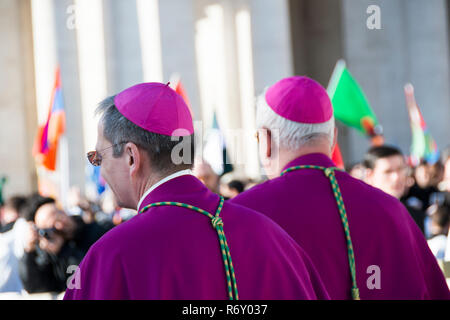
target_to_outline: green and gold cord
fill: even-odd
[[[341,192],[335,176],[335,170],[344,171],[340,169],[335,167],[324,168],[326,167],[310,165],[303,165],[301,166],[297,166],[291,167],[285,170],[281,174],[281,176],[287,173],[295,170],[306,169],[315,169],[322,170],[326,176],[330,181],[333,193],[337,204],[341,219],[344,229],[346,240],[348,257],[350,270],[352,281],[352,288],[351,295],[354,300],[360,300],[359,290],[357,285],[356,278],[356,270],[354,252],[350,234],[348,219]]]
[[[220,216],[219,216],[224,203],[224,199],[221,195],[219,205],[214,215],[202,209],[188,204],[177,202],[159,202],[150,204],[141,209],[139,213],[142,213],[152,207],[163,206],[175,206],[180,207],[187,208],[200,213],[207,216],[211,219],[212,226],[217,232],[219,239],[220,246],[224,265],[227,284],[229,300],[239,300],[237,285],[234,269],[228,244],[225,235],[223,228],[223,222]]]

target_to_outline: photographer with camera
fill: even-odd
[[[29,199],[24,218],[28,221],[27,230],[24,235],[24,254],[19,265],[19,273],[25,289],[28,293],[47,292],[60,292],[66,290],[66,281],[70,274],[66,273],[68,266],[79,264],[91,245],[103,235],[107,230],[101,227],[96,223],[87,224],[79,217],[70,217],[63,211],[59,209],[54,199],[35,195]]]

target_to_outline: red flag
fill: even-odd
[[[332,160],[338,168],[343,169],[344,169],[344,163],[340,149],[337,143],[336,144],[332,153]]]
[[[406,104],[408,111],[412,133],[412,139],[410,161],[416,167],[423,159],[432,164],[436,163],[439,160],[440,154],[435,141],[431,135],[429,128],[426,124],[415,99],[413,85],[409,83],[405,85],[404,90],[406,100]]]

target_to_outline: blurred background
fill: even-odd
[[[414,84],[417,103],[438,147],[447,147],[450,134],[450,102],[449,33],[450,1],[438,0],[355,1],[351,0],[164,0],[0,0],[0,140],[0,175],[7,177],[3,196],[38,190],[38,175],[44,190],[63,196],[72,185],[85,191],[94,175],[85,158],[85,152],[94,149],[96,138],[96,122],[94,110],[99,101],[134,84],[145,81],[171,82],[172,86],[180,85],[191,106],[198,128],[203,129],[202,142],[213,140],[225,143],[230,162],[235,162],[234,171],[252,178],[260,177],[254,131],[254,98],[268,86],[284,77],[296,74],[311,76],[326,88],[336,63],[341,58],[360,86],[383,128],[385,140],[408,154],[411,146],[411,131],[402,86],[407,82]],[[40,126],[45,126],[53,99],[56,70],[60,67],[61,105],[65,114],[66,124],[56,154],[56,171],[37,169],[32,151]],[[345,164],[359,161],[369,146],[367,138],[355,130],[340,124],[339,143]],[[379,7],[380,29],[370,29],[368,7],[375,4]],[[206,155],[210,162],[221,161],[222,156]],[[224,138],[217,140],[213,128],[219,128]],[[244,131],[245,135],[236,135],[232,129]],[[203,153],[212,148],[204,144]]]

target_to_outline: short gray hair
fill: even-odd
[[[103,127],[103,136],[113,144],[113,157],[120,157],[124,151],[124,143],[131,142],[146,151],[150,159],[152,168],[161,173],[169,173],[185,169],[191,169],[193,165],[194,149],[194,134],[189,136],[181,137],[177,140],[170,136],[154,133],[146,130],[138,126],[129,120],[120,113],[115,105],[114,99],[114,95],[103,100],[98,106],[96,110],[96,114],[100,114]],[[172,161],[172,152],[177,144],[184,142],[190,143],[190,155],[188,161],[177,164]],[[185,155],[180,156],[185,160]]]
[[[256,123],[259,128],[264,127],[271,130],[279,130],[279,137],[280,145],[290,149],[298,149],[303,146],[312,144],[319,138],[327,138],[330,142],[330,147],[332,146],[334,138],[334,133],[335,123],[334,116],[329,120],[325,122],[316,124],[300,123],[289,120],[282,117],[273,111],[267,103],[265,99],[265,92],[257,97]]]

